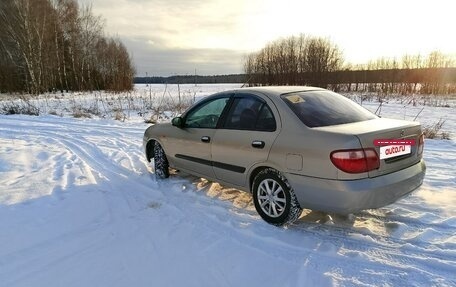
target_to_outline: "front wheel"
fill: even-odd
[[[295,194],[292,188],[289,184],[286,178],[282,176],[279,172],[271,168],[267,168],[258,173],[253,182],[253,198],[256,210],[263,219],[267,222],[274,225],[279,226],[290,224],[297,220],[302,211]]]
[[[169,164],[165,153],[161,145],[156,141],[154,147],[154,164],[155,174],[158,179],[164,179],[169,177]]]

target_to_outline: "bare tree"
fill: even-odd
[[[308,84],[327,87],[327,83],[323,79],[322,74],[340,69],[343,64],[342,54],[338,47],[332,43],[327,39],[311,37],[307,37],[302,34],[298,37],[290,37],[278,40],[268,44],[257,53],[248,55],[244,66],[246,74],[250,77],[254,77],[258,83],[265,85],[276,84],[283,85]],[[311,78],[303,76],[305,74],[312,75]]]
[[[27,91],[31,93],[40,93],[44,91],[57,89],[76,90],[106,89],[127,90],[132,88],[132,82],[134,71],[131,60],[125,47],[119,40],[107,40],[103,35],[103,20],[99,17],[92,14],[90,6],[79,8],[76,0],[1,0],[0,5],[0,86],[3,91]],[[104,57],[102,61],[106,61],[114,68],[102,70],[105,65],[99,65],[100,56],[107,47],[98,44],[104,41],[116,51],[111,57]],[[111,78],[112,82],[101,79]],[[115,75],[102,75],[111,72]],[[124,76],[119,80],[120,73]]]

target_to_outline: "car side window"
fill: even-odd
[[[270,131],[274,131],[276,128],[275,120],[273,115],[270,109],[267,104],[260,100],[252,97],[246,97],[244,98],[236,98],[234,101],[232,106],[229,111],[223,128],[230,129],[249,130]]]
[[[190,111],[185,120],[185,128],[216,128],[219,119],[226,105],[229,100],[229,97],[223,97],[206,102],[201,105]]]
[[[271,110],[267,104],[264,104],[262,107],[261,111],[260,111],[258,119],[256,123],[255,129],[261,131],[275,131],[276,129],[276,123],[275,119]]]

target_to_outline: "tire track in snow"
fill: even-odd
[[[67,153],[71,154],[71,165],[78,165],[86,171],[86,177],[93,178],[92,182],[103,181],[103,191],[112,191],[118,189],[122,185],[125,189],[125,184],[116,184],[120,179],[125,180],[131,176],[131,170],[119,166],[112,160],[106,157],[96,143],[87,140],[87,138],[103,138],[110,139],[115,138],[117,144],[121,143],[126,147],[130,147],[138,144],[132,140],[127,139],[137,139],[137,133],[122,127],[114,127],[103,129],[106,126],[100,125],[87,124],[84,120],[79,123],[72,123],[70,130],[65,124],[51,123],[47,123],[47,121],[30,121],[34,127],[41,125],[41,128],[33,128],[27,133],[28,137],[35,139],[51,139],[61,146],[65,148]],[[0,128],[0,133],[5,132],[13,134],[18,138],[23,138],[24,134],[21,125],[16,125],[14,120],[8,125],[2,125]],[[67,173],[61,180],[61,186],[65,187],[74,185],[74,179],[71,173]],[[130,209],[140,209],[144,208],[144,203],[134,205],[128,197],[124,197]],[[130,135],[125,136],[124,131],[127,131]],[[144,166],[142,171],[146,172],[147,170]],[[119,145],[112,147],[119,148]],[[82,162],[78,164],[78,159]],[[19,122],[23,121],[20,118]],[[46,128],[44,131],[43,126]]]

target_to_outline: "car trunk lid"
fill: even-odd
[[[360,143],[363,148],[374,148],[380,158],[380,146],[377,146],[373,143],[377,140],[413,140],[416,144],[411,146],[409,153],[388,158],[380,159],[380,164],[379,168],[368,172],[368,177],[374,177],[404,169],[416,163],[421,159],[421,155],[418,155],[418,144],[421,133],[421,127],[420,123],[400,120],[379,118],[371,120],[347,124],[316,128],[330,132],[355,135],[359,139]]]

